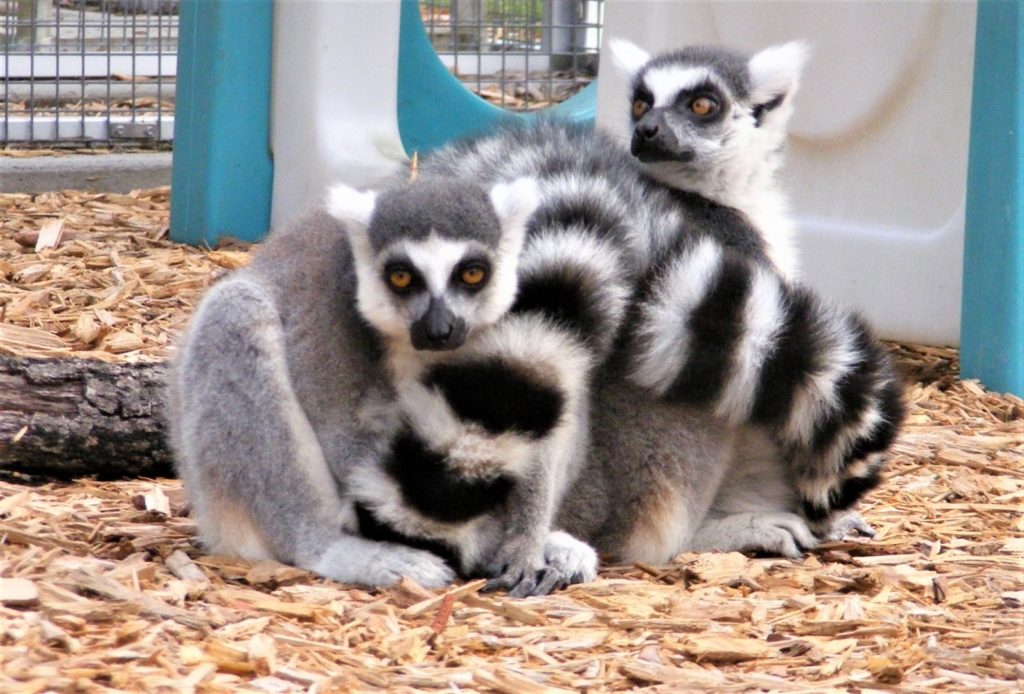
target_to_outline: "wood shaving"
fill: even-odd
[[[248,255],[243,249],[221,250],[202,249],[167,242],[170,189],[166,187],[121,194],[97,194],[73,191],[37,194],[0,194],[0,354],[24,357],[66,355],[134,361],[166,358],[173,341],[204,291],[223,273],[246,263]],[[55,248],[34,249],[50,241],[58,242]]]
[[[197,547],[184,493],[177,480],[41,482],[10,476],[0,483],[0,691],[439,691],[507,692],[620,691],[643,687],[656,692],[703,691],[831,692],[896,691],[1003,692],[1022,688],[1024,664],[1024,402],[958,379],[957,352],[946,348],[891,346],[908,377],[909,422],[893,449],[886,482],[868,497],[861,510],[879,534],[874,540],[828,543],[800,561],[712,553],[681,555],[667,566],[604,566],[597,581],[541,598],[519,600],[479,592],[479,581],[434,592],[409,582],[377,592],[341,585],[283,564],[206,555]],[[19,355],[72,354],[122,360],[164,358],[199,297],[221,271],[244,258],[170,244],[166,239],[167,189],[115,196],[68,192],[38,196],[2,195],[0,352]],[[57,247],[36,253],[31,235],[52,219],[65,220],[64,238]]]

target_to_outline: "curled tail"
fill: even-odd
[[[690,243],[661,264],[647,277],[637,304],[635,333],[631,343],[631,379],[666,400],[705,407],[734,426],[763,425],[772,432],[788,459],[806,517],[815,524],[825,522],[833,513],[848,508],[879,482],[881,462],[876,455],[891,446],[903,416],[901,386],[890,357],[860,317],[821,300],[805,288],[790,286],[769,268],[721,246],[711,237]]]
[[[611,353],[626,316],[633,287],[623,248],[624,223],[620,206],[595,194],[593,180],[568,178],[545,187],[545,198],[529,223],[526,242],[518,260],[516,300],[509,313],[461,349],[424,371],[411,393],[421,393],[419,403],[403,395],[403,408],[413,429],[433,450],[448,457],[451,464],[464,467],[470,451],[490,448],[488,466],[526,472],[535,451],[560,437],[566,439],[554,464],[560,466],[581,461],[583,451],[569,450],[585,436],[591,371]],[[478,439],[496,442],[488,446],[465,444]],[[503,447],[495,443],[506,439],[519,444]]]
[[[363,513],[359,521],[371,537],[406,538],[417,548],[424,539],[445,548],[446,555],[467,574],[483,569],[498,550],[466,529],[484,514],[503,514],[500,525],[511,537],[501,548],[526,546],[516,561],[530,561],[529,552],[542,550],[560,501],[584,460],[588,435],[590,376],[594,367],[613,349],[629,305],[633,283],[626,270],[618,211],[608,202],[590,194],[593,188],[585,179],[568,179],[545,188],[545,199],[532,217],[518,262],[516,301],[508,314],[475,333],[457,350],[396,366],[407,354],[392,355],[397,394],[405,423],[384,463],[371,480],[354,491]]]

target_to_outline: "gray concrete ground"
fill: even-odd
[[[133,189],[148,188],[170,185],[171,177],[171,151],[150,153],[118,153],[91,155],[75,154],[56,156],[17,158],[0,156],[0,193],[34,193],[67,189],[92,190],[103,192],[126,193]]]

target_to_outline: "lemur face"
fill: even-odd
[[[631,111],[633,127],[630,152],[644,163],[673,162],[697,169],[718,150],[727,145],[736,130],[747,125],[739,100],[706,68],[680,65],[649,68],[634,81]]]
[[[723,179],[731,180],[773,164],[772,159],[784,143],[791,102],[806,55],[804,44],[796,42],[767,49],[749,59],[726,49],[699,45],[652,57],[629,42],[616,39],[610,43],[615,61],[630,82],[631,152],[656,176],[671,184],[700,190]]]
[[[501,298],[489,289],[496,265],[514,273],[516,257],[500,258],[495,247],[433,233],[424,241],[402,240],[388,246],[374,257],[375,270],[380,284],[377,303],[389,303],[388,313],[398,318],[400,323],[399,333],[409,335],[412,346],[418,350],[452,350],[463,344],[470,329],[484,327],[495,313],[489,305]]]
[[[343,223],[350,242],[358,282],[357,295],[358,309],[366,321],[386,337],[417,350],[453,350],[461,346],[472,333],[493,324],[510,309],[516,293],[515,274],[527,220],[540,200],[535,180],[520,179],[511,183],[495,185],[490,191],[456,180],[413,183],[381,193],[361,193],[340,184],[330,190],[328,211]]]

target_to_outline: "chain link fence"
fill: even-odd
[[[0,111],[0,146],[108,146],[159,147],[173,140],[179,17],[177,0],[0,0],[0,40],[2,44]],[[497,105],[514,111],[529,111],[562,102],[596,78],[604,0],[422,0],[420,12],[431,41],[443,62],[468,88]]]
[[[425,0],[420,3],[422,17],[432,44],[445,65],[470,89],[492,103],[513,111],[527,111],[546,107],[563,101],[582,89],[596,77],[603,18],[603,0]]]
[[[0,0],[0,40],[2,44],[0,75],[2,79],[0,144],[17,146],[38,145],[54,146],[127,145],[135,147],[158,146],[173,139],[178,27],[178,0]]]

